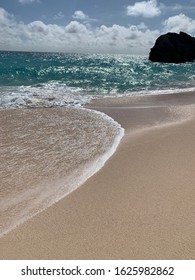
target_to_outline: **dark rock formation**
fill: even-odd
[[[180,34],[174,33],[170,33],[169,31],[169,33],[162,35],[156,40],[155,44],[151,50],[149,56],[149,60],[156,62],[178,63],[191,62],[195,60],[195,38],[183,32],[178,33]]]

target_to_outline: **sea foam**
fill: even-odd
[[[108,159],[115,151],[120,141],[124,134],[124,129],[113,119],[102,113],[87,109],[80,108],[71,108],[61,109],[40,109],[0,110],[0,115],[2,122],[0,128],[0,152],[2,168],[0,172],[1,185],[0,192],[2,200],[0,207],[1,236],[8,232],[18,225],[50,206],[64,197],[80,186],[95,173],[100,170]]]

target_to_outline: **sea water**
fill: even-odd
[[[109,157],[114,153],[124,133],[120,124],[104,114],[82,108],[85,104],[94,98],[165,93],[195,90],[195,64],[191,63],[181,64],[163,64],[150,62],[147,57],[120,55],[92,55],[47,53],[9,52],[0,52],[0,117],[1,121],[0,128],[0,236],[8,232],[16,226],[48,207],[80,186],[91,176],[101,168]]]
[[[111,96],[150,94],[158,94],[177,91],[194,90],[195,86],[195,63],[171,64],[150,62],[146,56],[110,55],[96,55],[48,53],[8,52],[0,52],[0,108],[15,107],[45,107],[68,106],[81,106],[93,98]]]

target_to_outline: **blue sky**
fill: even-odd
[[[156,0],[133,1],[131,0],[0,0],[0,50],[50,51],[69,52],[110,53],[147,54],[159,35],[168,32],[176,32],[183,31],[195,36],[195,21],[192,16],[195,14],[195,0],[188,0],[184,1],[178,0],[173,1],[165,0],[160,1]]]

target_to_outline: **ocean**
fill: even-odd
[[[115,151],[124,134],[124,129],[113,119],[102,113],[83,108],[85,104],[96,98],[171,93],[195,90],[195,63],[178,64],[152,63],[145,56],[111,55],[94,55],[54,53],[6,52],[0,52],[0,171],[0,236],[2,236],[17,226],[61,199],[83,184],[88,179],[100,169]]]
[[[190,90],[194,90],[195,86],[195,63],[176,64],[156,63],[150,62],[146,56],[111,55],[95,55],[52,53],[5,52],[0,52],[0,108],[15,107],[48,107],[81,106],[88,102],[93,98],[129,95],[157,94]]]

